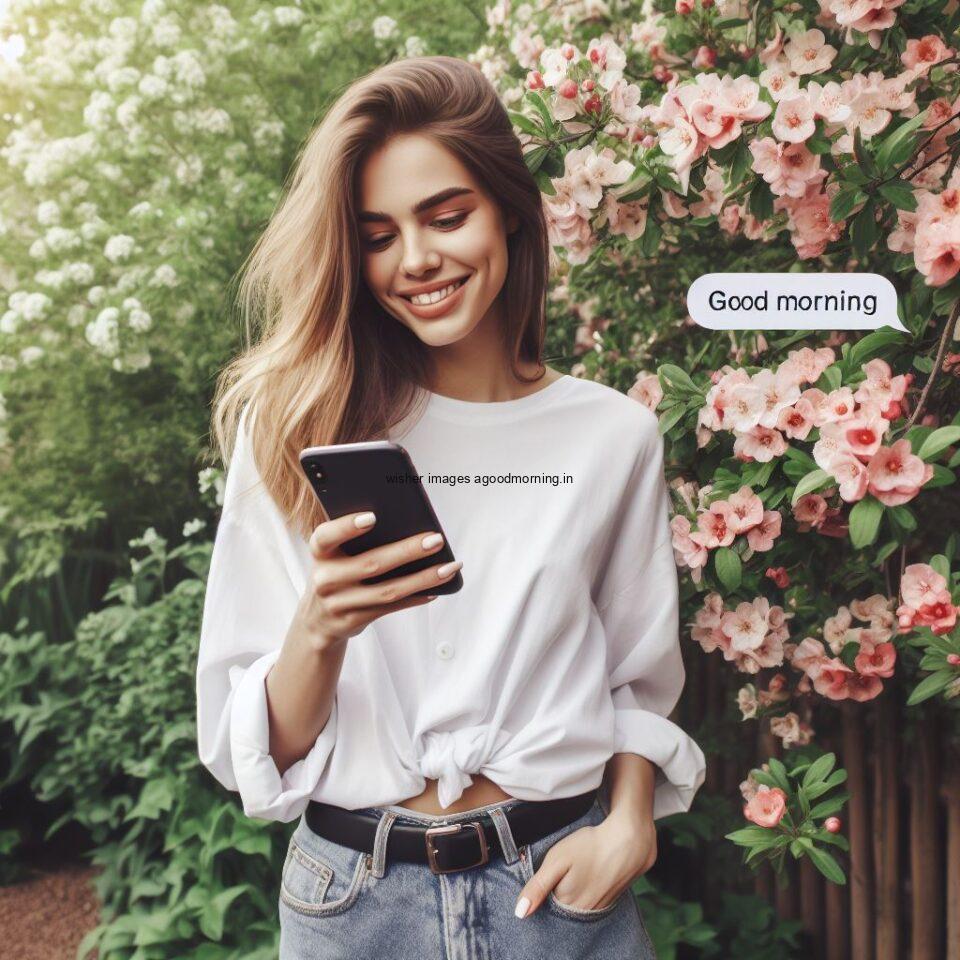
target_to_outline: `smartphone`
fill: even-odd
[[[300,463],[327,516],[331,520],[357,511],[373,511],[377,522],[366,532],[343,543],[341,548],[352,557],[373,548],[420,533],[439,532],[445,537],[441,549],[381,574],[360,580],[364,584],[373,584],[403,576],[456,558],[408,453],[403,447],[388,441],[371,441],[305,448],[300,454]],[[452,594],[461,589],[464,582],[458,570],[453,578],[410,595]]]

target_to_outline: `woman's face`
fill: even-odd
[[[363,275],[370,291],[387,312],[409,328],[421,341],[432,346],[451,344],[469,335],[482,321],[497,322],[495,302],[505,280],[508,264],[507,233],[517,226],[513,214],[505,225],[498,207],[453,153],[423,135],[408,134],[392,137],[380,150],[370,155],[358,172],[359,233]]]

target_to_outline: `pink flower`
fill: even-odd
[[[747,803],[744,807],[744,815],[746,819],[761,827],[770,828],[777,826],[782,819],[786,811],[786,795],[783,790],[777,787],[771,788],[762,784],[757,789],[756,793]]]
[[[657,374],[640,371],[632,387],[627,392],[628,396],[644,405],[650,410],[655,411],[663,397],[663,392]]]
[[[814,114],[808,97],[802,93],[779,100],[775,114],[772,127],[774,135],[780,140],[795,143],[800,143],[810,138],[815,133]]]
[[[705,45],[700,45],[692,62],[692,66],[699,69],[709,69],[715,66],[717,61],[717,55],[715,50]]]
[[[915,609],[927,604],[951,601],[946,579],[928,564],[916,563],[905,567],[900,585],[901,596],[906,604]]]
[[[854,675],[853,671],[837,658],[829,658],[820,663],[818,673],[812,679],[816,691],[829,699],[838,700],[847,699],[849,695],[847,680]]]
[[[768,462],[775,457],[782,456],[788,447],[782,435],[777,430],[764,427],[758,425],[743,433],[738,433],[734,445],[734,456],[743,459],[751,459],[760,462]]]
[[[857,672],[862,675],[887,678],[893,675],[897,654],[893,643],[889,642],[875,644],[872,649],[865,649],[863,645],[855,658],[854,665]]]
[[[765,572],[765,576],[769,577],[779,588],[784,589],[789,586],[790,580],[789,575],[785,567],[780,566],[778,567],[770,567]]]
[[[779,23],[776,23],[776,29],[774,37],[769,40],[763,49],[758,55],[760,62],[766,65],[774,61],[779,57],[784,45],[784,35]]]
[[[720,500],[711,504],[707,511],[698,517],[698,528],[705,538],[705,545],[709,548],[715,548],[721,546],[729,546],[735,538],[737,521],[734,516],[732,524],[728,519],[732,511],[728,502]]]
[[[881,679],[877,676],[852,673],[847,679],[847,693],[849,698],[858,702],[864,702],[873,699],[881,693],[883,685]]]
[[[867,466],[869,481],[869,492],[888,507],[905,503],[914,498],[921,487],[933,477],[933,468],[911,452],[910,440],[902,438],[889,447],[881,447],[873,456]]]
[[[671,158],[672,165],[677,175],[683,194],[688,188],[691,164],[707,149],[706,142],[701,142],[696,128],[683,117],[677,117],[672,128],[660,135],[660,147],[664,154]]]
[[[800,34],[795,34],[785,46],[783,52],[789,63],[793,73],[800,75],[821,73],[827,70],[837,54],[837,49],[826,43],[823,32],[818,29],[812,29]]]
[[[708,558],[704,534],[698,532],[691,532],[691,526],[687,517],[678,514],[671,518],[672,542],[675,553],[676,564],[696,570],[704,566]]]
[[[780,535],[782,519],[779,511],[764,511],[762,522],[747,532],[748,545],[756,552],[765,552],[773,548],[775,538]]]
[[[747,602],[739,603],[735,611],[728,611],[721,615],[721,628],[725,635],[729,637],[732,650],[739,652],[755,650],[761,646],[767,634],[768,625],[762,604]]]
[[[817,381],[825,369],[834,364],[836,359],[833,349],[827,346],[815,349],[804,347],[790,351],[786,363],[790,364],[798,382],[807,382],[812,383]],[[809,389],[804,395],[810,393]]]
[[[790,439],[804,440],[815,425],[814,420],[815,412],[811,403],[802,397],[791,407],[787,407],[781,410],[776,426],[781,431]]]
[[[802,496],[793,507],[793,513],[794,517],[802,527],[818,526],[826,516],[827,508],[826,500],[819,494],[812,493]]]
[[[954,51],[946,46],[940,37],[931,34],[919,39],[907,39],[906,50],[900,57],[904,65],[916,75],[924,75],[936,64],[951,57]]]
[[[889,364],[881,358],[874,358],[862,367],[868,378],[860,384],[853,397],[857,402],[862,404],[873,403],[885,412],[892,404],[901,400],[906,392],[907,383],[905,374],[893,377]]]
[[[747,486],[743,485],[739,490],[726,499],[729,510],[727,517],[736,534],[740,534],[761,523],[764,516],[764,509],[762,500]]]
[[[952,280],[960,270],[960,232],[955,224],[951,225],[939,222],[921,225],[919,216],[914,251],[916,267],[926,278],[926,283],[931,286],[943,286]]]
[[[821,430],[821,436],[836,437],[842,441],[848,451],[861,460],[869,461],[879,448],[889,423],[880,416],[878,407],[872,403],[861,408],[855,414],[843,420],[824,424]]]
[[[957,618],[957,608],[948,599],[939,602],[923,605],[916,610],[913,620],[913,626],[924,625],[929,626],[934,634],[942,635],[950,632],[956,624]]]
[[[827,176],[826,172],[820,168],[820,157],[812,153],[801,143],[786,144],[778,143],[772,138],[765,137],[749,142],[749,148],[753,156],[752,169],[761,175],[770,186],[773,193],[778,196],[785,195],[797,198],[803,197],[809,184],[813,182],[819,182]]]

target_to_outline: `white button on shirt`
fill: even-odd
[[[313,798],[349,809],[395,804],[423,792],[426,778],[436,779],[441,807],[453,804],[479,772],[514,797],[536,801],[575,795],[597,787],[611,754],[638,753],[657,765],[653,817],[687,810],[705,775],[703,751],[668,717],[685,683],[679,644],[678,579],[671,542],[661,439],[653,412],[607,386],[566,376],[527,396],[504,402],[474,403],[423,392],[427,403],[390,430],[389,438],[407,448],[462,569],[464,587],[455,594],[379,618],[348,642],[331,715],[310,751],[281,775],[271,757],[264,679],[277,657],[313,565],[307,541],[287,524],[259,480],[243,418],[231,462],[209,571],[197,672],[199,758],[226,788],[238,791],[248,816],[291,822]],[[472,482],[445,483],[442,478],[463,476]]]

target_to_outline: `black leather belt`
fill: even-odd
[[[473,820],[463,820],[429,827],[396,821],[389,828],[386,858],[428,864],[433,873],[447,873],[476,867],[488,862],[491,856],[502,856],[503,852],[493,819],[486,813]],[[597,795],[597,789],[576,796],[546,801],[522,801],[503,810],[517,848],[534,842],[556,831],[584,815],[592,807]],[[311,800],[305,812],[306,823],[315,834],[334,842],[372,855],[379,817]]]

